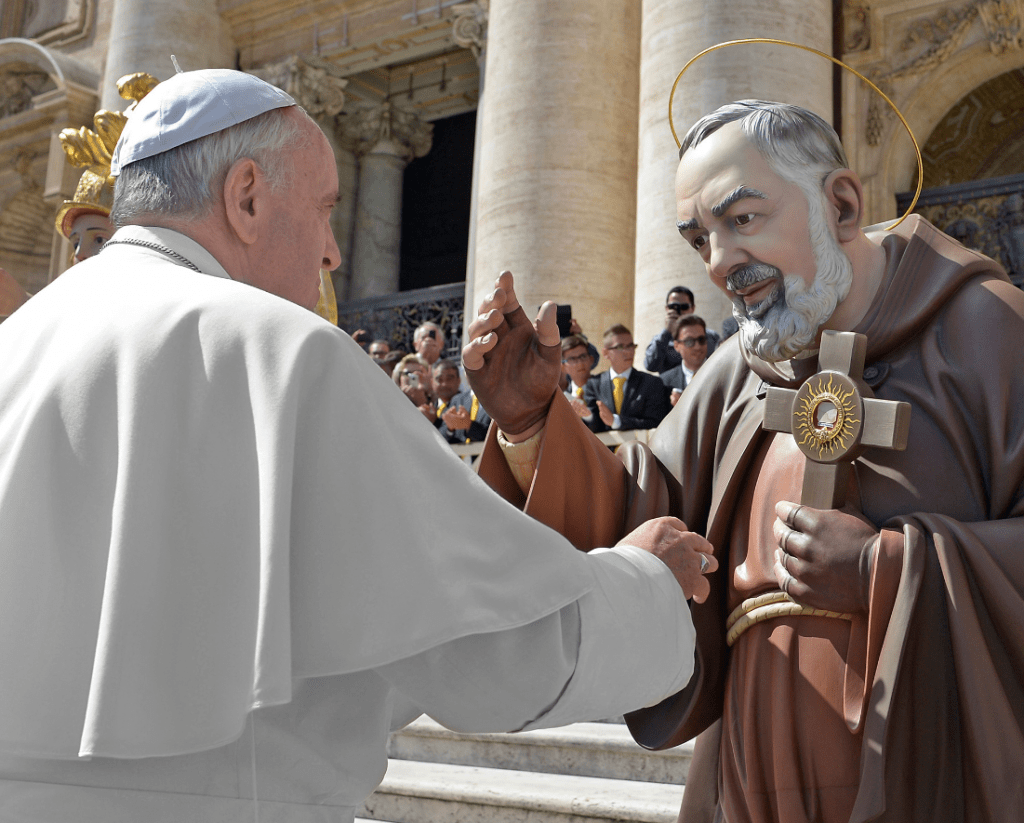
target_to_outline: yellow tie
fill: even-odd
[[[582,398],[584,390],[582,386],[578,386],[576,390],[575,394],[577,398]]]
[[[447,405],[447,401],[439,400],[438,403],[438,407],[436,413],[436,417],[439,418],[441,417],[443,412]]]
[[[471,421],[476,422],[479,410],[479,401],[475,394],[472,397],[471,409],[470,412]],[[467,444],[471,442],[471,438],[467,436],[465,440]]]
[[[620,415],[624,397],[624,386],[627,381],[627,377],[613,377],[613,397],[615,408],[615,413]]]

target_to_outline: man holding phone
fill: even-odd
[[[695,310],[695,299],[691,290],[683,286],[676,286],[671,289],[667,296],[665,309],[666,313],[665,328],[653,338],[647,348],[645,355],[644,367],[651,372],[661,374],[681,364],[682,358],[675,349],[670,327],[679,318],[693,314]],[[706,332],[707,338],[707,355],[711,356],[720,340],[719,335],[709,328]]]
[[[415,353],[424,359],[431,368],[440,359],[444,344],[444,332],[438,324],[429,321],[420,325],[414,332],[413,344]]]

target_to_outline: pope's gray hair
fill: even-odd
[[[288,116],[291,106],[272,110],[230,127],[125,166],[116,179],[113,208],[110,217],[115,226],[141,223],[148,215],[196,220],[209,215],[230,166],[241,158],[252,158],[263,171],[273,191],[281,190],[292,168],[290,153],[309,144],[308,132],[302,129],[302,120]]]

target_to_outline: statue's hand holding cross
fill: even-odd
[[[777,541],[774,570],[781,591],[762,594],[745,602],[732,613],[727,624],[727,642],[732,643],[752,624],[774,617],[803,614],[849,619],[868,610],[871,571],[879,538],[878,530],[858,512],[843,511],[852,462],[865,448],[877,447],[901,450],[906,447],[909,428],[910,407],[908,403],[876,400],[862,379],[867,339],[860,334],[825,331],[819,355],[820,370],[796,390],[773,388],[768,389],[764,429],[792,433],[807,460],[800,503],[781,502],[777,505],[774,535]]]
[[[810,378],[797,390],[772,387],[768,389],[763,428],[773,431],[791,432],[806,458],[801,504],[819,509],[840,508],[844,505],[852,461],[867,447],[901,450],[906,447],[911,408],[908,403],[875,399],[862,379],[866,348],[866,336],[851,332],[824,331],[819,356],[819,372]]]

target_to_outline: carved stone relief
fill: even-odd
[[[843,7],[844,42],[844,53],[849,54],[864,51],[870,48],[871,43],[870,18],[870,7],[852,0],[844,0]]]
[[[489,0],[478,0],[457,5],[452,8],[453,20],[452,26],[453,38],[458,45],[471,50],[479,63],[486,42],[489,5]]]
[[[1001,54],[1011,49],[1024,49],[1024,0],[975,0],[969,3],[955,7],[948,7],[930,16],[914,20],[906,29],[896,51],[898,58],[894,61],[874,66],[867,74],[891,98],[894,81],[916,78],[934,70],[944,63],[963,46],[974,26],[980,22],[983,38],[995,54]],[[865,128],[865,135],[868,145],[878,146],[884,127],[895,116],[883,100],[874,95],[870,100]]]
[[[55,46],[67,45],[81,39],[89,34],[92,28],[97,4],[96,0],[23,0],[23,20],[21,36],[34,40],[42,45]]]
[[[54,86],[47,74],[34,67],[23,64],[7,64],[0,71],[0,119],[20,113],[30,108],[32,98],[48,87]]]
[[[362,154],[384,147],[387,151],[408,160],[427,155],[432,145],[433,125],[423,121],[414,113],[395,106],[390,101],[386,101],[379,106],[364,109],[354,113],[352,117],[352,126],[356,131],[358,142],[356,152]]]
[[[1021,49],[1024,36],[1024,3],[1020,0],[989,0],[978,5],[978,11],[987,33],[990,47],[994,54],[1001,54],[1010,49]]]
[[[316,120],[329,121],[341,112],[345,101],[344,90],[348,82],[336,67],[314,56],[303,57],[293,56],[283,61],[254,69],[250,73],[280,88],[289,94]]]
[[[51,238],[53,233],[52,218],[53,209],[44,202],[42,195],[42,184],[31,174],[35,153],[30,151],[20,151],[16,163],[16,168],[21,178],[21,187],[8,202],[0,214],[0,253],[35,256],[45,261],[49,256]]]

